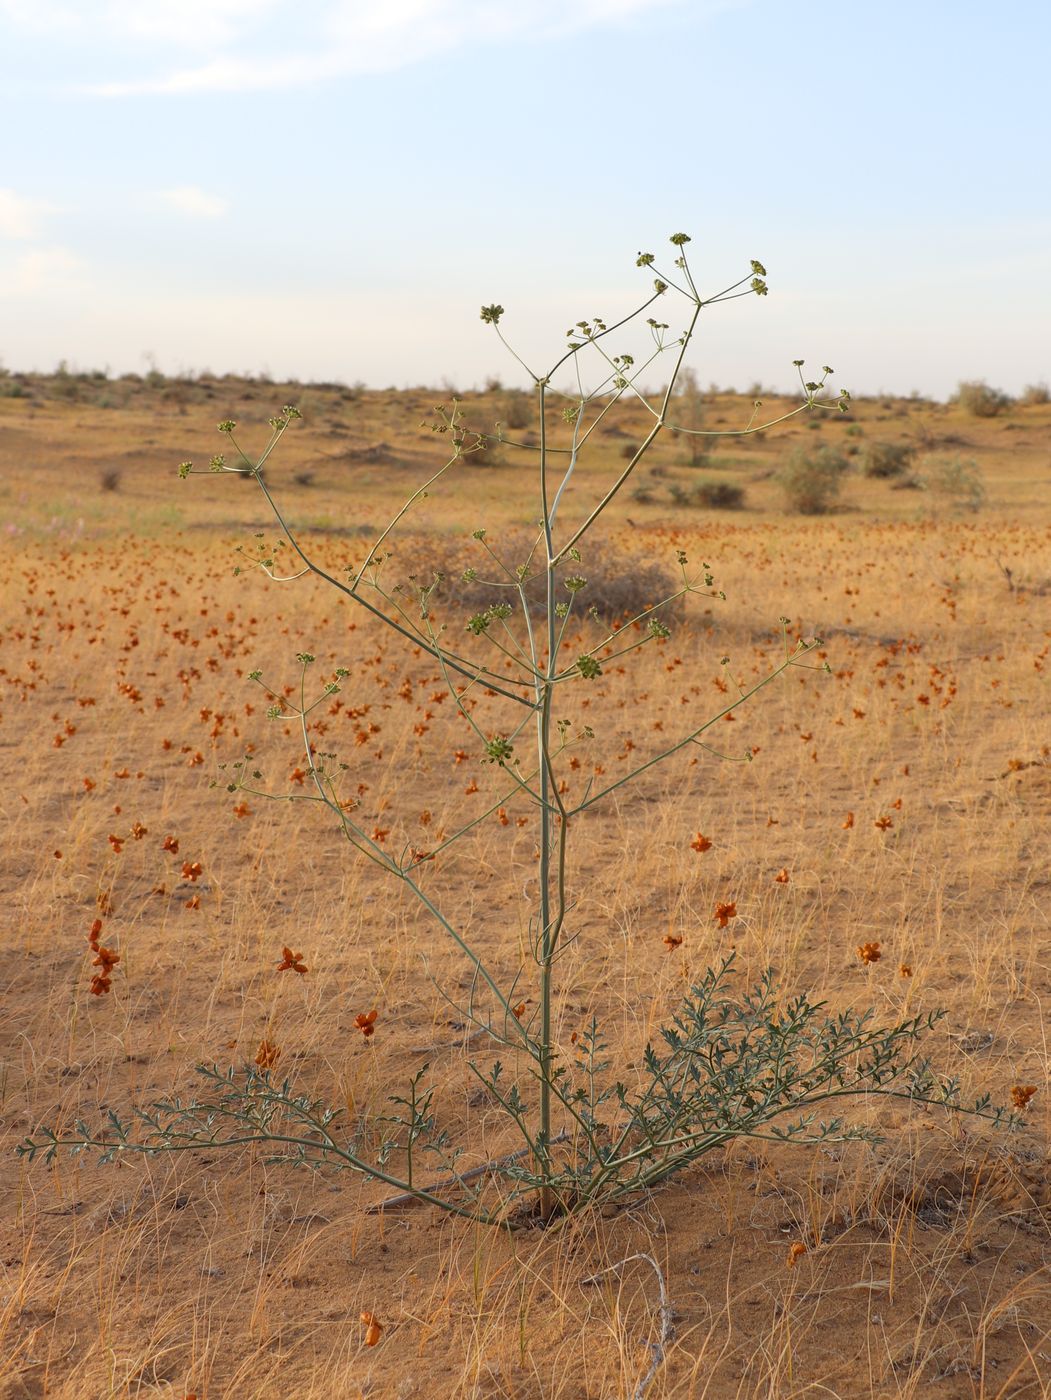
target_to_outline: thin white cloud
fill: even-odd
[[[121,44],[174,45],[199,52],[211,46],[236,43],[251,31],[253,25],[284,5],[289,10],[286,0],[178,0],[178,4],[164,4],[154,0],[67,0],[0,0],[0,18],[22,32],[39,35],[58,43],[82,43],[85,37],[101,37]]]
[[[18,255],[8,263],[0,263],[0,297],[36,296],[61,290],[75,280],[84,266],[83,260],[69,249],[58,245],[31,249]]]
[[[0,188],[0,237],[18,240],[32,239],[38,234],[41,217],[54,211],[54,207],[44,202],[18,195],[15,191],[8,188]]]
[[[236,43],[257,24],[282,7],[282,0],[178,0],[177,4],[145,3],[141,0],[110,0],[106,7],[106,21],[117,32],[145,43],[179,44],[200,51],[216,45]]]
[[[111,39],[114,53],[135,52],[135,77],[110,77],[87,84],[83,91],[102,96],[262,91],[296,87],[328,79],[393,70],[476,43],[547,40],[643,18],[648,12],[690,6],[711,15],[747,4],[749,0],[529,0],[346,0],[320,0],[306,8],[289,0],[181,0],[176,6],[145,5],[139,0],[109,0],[101,7],[83,0],[0,0],[0,14],[26,27],[49,29],[59,41],[66,15]],[[208,54],[203,62],[169,61],[172,47]],[[157,48],[160,62],[152,72],[144,70],[143,49]]]
[[[158,192],[155,198],[171,209],[187,217],[198,219],[215,219],[225,214],[229,208],[228,201],[219,196],[211,194],[195,186],[182,186]]]

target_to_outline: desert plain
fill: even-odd
[[[697,465],[684,439],[664,435],[611,507],[593,563],[611,613],[644,604],[682,552],[709,565],[724,599],[696,599],[668,621],[672,635],[604,670],[586,696],[595,738],[565,775],[567,791],[617,776],[686,726],[727,707],[727,672],[747,685],[794,639],[819,637],[825,671],[792,670],[713,727],[711,750],[680,755],[587,811],[574,833],[572,941],[559,962],[555,1037],[564,1050],[596,1017],[620,1072],[628,1075],[692,981],[731,952],[744,983],[773,968],[780,987],[893,1019],[943,1007],[928,1053],[973,1096],[1034,1086],[1018,1131],[901,1104],[855,1102],[847,1117],[879,1126],[880,1142],[807,1147],[739,1140],[619,1209],[588,1211],[544,1228],[490,1229],[425,1206],[375,1212],[387,1190],[350,1173],[292,1171],[254,1147],[98,1164],[88,1156],[29,1162],[14,1155],[24,1138],[195,1089],[195,1065],[271,1065],[366,1131],[425,1064],[442,1126],[472,1165],[513,1146],[465,1061],[492,1058],[455,1010],[471,985],[462,957],[402,887],[350,850],[327,814],[303,802],[304,753],[295,724],[269,718],[252,670],[282,694],[299,686],[298,652],[350,673],[311,731],[344,759],[358,816],[390,851],[428,850],[500,795],[434,661],[314,576],[275,584],[237,553],[279,533],[255,482],[176,473],[222,449],[214,424],[236,418],[244,442],[261,444],[283,403],[303,411],[267,467],[267,482],[309,553],[334,572],[362,563],[391,514],[448,455],[428,424],[450,390],[379,390],[202,376],[110,379],[68,372],[0,379],[0,907],[3,924],[0,1394],[7,1400],[47,1397],[476,1397],[483,1400],[609,1400],[644,1393],[649,1397],[999,1398],[1051,1395],[1051,1194],[1047,1041],[1051,970],[1051,404],[1015,401],[988,418],[924,398],[856,398],[849,414],[805,415],[755,437],[717,443]],[[427,889],[508,980],[527,964],[538,869],[536,812],[509,800],[426,870]],[[475,529],[513,553],[538,517],[531,451],[498,444],[457,464],[401,522],[386,578],[476,565]],[[561,508],[567,526],[583,519],[647,424],[628,406],[582,464]],[[793,448],[844,454],[843,490],[824,514],[794,511],[777,479]],[[522,410],[520,396],[496,386],[463,395],[463,413],[483,431]],[[714,390],[703,409],[711,429],[747,423],[751,397]],[[273,798],[227,792],[228,765],[249,753]],[[895,476],[865,475],[866,448],[877,442],[905,449]],[[97,995],[91,932],[120,957]],[[740,488],[730,509],[700,503],[698,481]],[[287,947],[307,970],[278,971]],[[793,401],[764,394],[771,417]]]

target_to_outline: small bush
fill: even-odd
[[[1051,390],[1045,380],[1028,385],[1023,389],[1020,402],[1024,405],[1029,406],[1043,405],[1051,402]]]
[[[99,478],[100,484],[100,489],[104,492],[108,492],[115,493],[119,491],[122,481],[122,474],[120,470],[115,468],[110,468],[102,471]]]
[[[503,395],[498,405],[499,420],[503,426],[518,430],[530,426],[534,418],[534,407],[532,395],[520,390],[512,390]]]
[[[812,453],[799,446],[791,454],[786,465],[776,477],[791,509],[809,515],[823,514],[830,510],[840,495],[843,477],[849,466],[847,457],[829,447],[822,447]]]
[[[941,503],[955,509],[977,511],[985,502],[987,494],[983,475],[976,461],[957,456],[952,458],[932,459],[925,463],[922,478],[923,487],[939,499]]]
[[[502,464],[501,445],[498,437],[482,435],[465,444],[464,461],[468,466],[488,468],[497,466]]]
[[[908,444],[885,442],[873,442],[865,445],[859,455],[859,464],[864,475],[871,478],[889,478],[901,476],[905,473],[913,455],[913,449]]]
[[[80,376],[69,371],[66,361],[62,360],[59,364],[50,384],[51,397],[65,402],[78,402],[81,396],[81,380]]]
[[[1002,391],[991,387],[983,380],[959,382],[955,400],[963,410],[972,416],[983,418],[995,417],[1011,405],[1011,398]]]
[[[742,509],[745,504],[745,493],[744,488],[734,483],[722,481],[696,483],[690,490],[687,504],[712,509]]]
[[[708,440],[699,434],[704,430],[706,415],[706,401],[695,371],[688,368],[680,373],[678,391],[673,401],[672,409],[675,423],[685,431],[684,436],[688,464],[693,467],[703,466],[707,456]]]
[[[581,597],[588,607],[594,607],[601,618],[613,621],[630,618],[653,606],[676,591],[677,579],[668,568],[652,559],[631,554],[612,537],[599,532],[591,536],[579,565],[568,559],[556,570],[559,586],[564,586],[564,577],[578,572],[587,578],[588,584]],[[542,591],[543,579],[539,575],[526,586],[527,595],[538,597]],[[491,589],[486,602],[494,601]]]
[[[433,534],[407,537],[388,567],[391,583],[413,576],[424,582],[441,573],[442,579],[433,596],[436,614],[456,625],[460,619],[506,599],[507,589],[487,580],[501,578],[491,557],[469,540],[458,543]],[[570,574],[585,576],[587,584],[581,593],[581,602],[608,622],[633,617],[676,591],[676,576],[663,565],[629,551],[613,536],[599,532],[590,537],[579,562],[567,558],[556,570],[559,589]],[[524,559],[529,555],[536,536],[523,530],[504,530],[486,541],[502,560]],[[543,591],[543,570],[537,565],[539,572],[526,582],[525,592],[535,602]],[[470,577],[472,570],[485,577]]]
[[[385,441],[380,441],[366,447],[356,450],[353,454],[355,461],[372,464],[383,464],[392,463],[397,460],[397,455],[394,449]]]

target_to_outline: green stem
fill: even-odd
[[[541,821],[540,856],[540,993],[541,1015],[539,1058],[540,1092],[540,1116],[538,1166],[545,1183],[540,1191],[540,1216],[546,1222],[555,1210],[554,1194],[548,1182],[550,1177],[552,1038],[552,939],[550,893],[551,821],[549,759],[552,683],[555,660],[555,563],[553,559],[552,526],[547,487],[545,382],[538,384],[541,488],[546,554],[546,608],[547,656],[543,677],[537,683],[539,707],[537,718],[537,742],[540,771]]]
[[[279,1143],[303,1149],[317,1149],[342,1159],[349,1167],[367,1177],[407,1192],[419,1200],[482,1224],[494,1224],[494,1217],[486,1212],[479,1213],[433,1195],[424,1188],[415,1187],[375,1165],[365,1161],[346,1149],[339,1147],[329,1135],[318,1129],[326,1141],[322,1144],[311,1138],[301,1138],[267,1131],[264,1135],[248,1134],[216,1142],[207,1140],[182,1143],[166,1143],[162,1145],[127,1143],[120,1146],[123,1152],[148,1156],[163,1152],[211,1151],[230,1147]],[[58,1147],[112,1151],[114,1144],[105,1139],[78,1138],[57,1140]]]

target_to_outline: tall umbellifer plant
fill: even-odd
[[[212,458],[208,471],[254,478],[298,566],[278,573],[276,547],[245,550],[246,562],[277,579],[314,574],[435,660],[481,759],[504,780],[486,812],[444,837],[434,850],[393,853],[358,819],[340,784],[350,766],[317,745],[308,716],[350,673],[341,669],[312,687],[314,656],[300,652],[299,704],[250,673],[271,697],[273,718],[297,717],[312,791],[302,799],[324,806],[351,847],[409,890],[469,963],[471,990],[461,1012],[486,1048],[511,1062],[468,1062],[522,1146],[483,1165],[467,1165],[441,1118],[423,1067],[372,1126],[341,1133],[338,1111],[263,1069],[198,1067],[206,1087],[192,1100],[169,1099],[123,1117],[112,1111],[104,1129],[44,1130],[22,1146],[25,1154],[96,1150],[105,1158],[261,1143],[273,1160],[354,1170],[418,1199],[480,1221],[542,1220],[648,1188],[738,1136],[808,1142],[866,1136],[869,1130],[839,1117],[839,1103],[855,1094],[880,1095],[962,1109],[957,1083],[936,1077],[916,1045],[938,1013],[877,1027],[871,1013],[828,1015],[822,1003],[782,997],[768,975],[755,988],[734,992],[732,958],[700,978],[626,1083],[615,1080],[597,1022],[563,1055],[555,1044],[552,1011],[571,902],[567,856],[579,818],[645,772],[706,744],[706,731],[789,669],[809,666],[818,639],[790,644],[782,618],[783,652],[766,675],[613,782],[589,782],[581,797],[569,799],[562,770],[595,735],[573,710],[573,697],[619,658],[668,638],[671,607],[693,597],[722,598],[711,569],[677,550],[677,583],[668,595],[607,629],[587,600],[587,538],[663,432],[686,433],[709,439],[757,432],[801,413],[844,410],[850,395],[824,398],[828,367],[817,382],[800,377],[802,398],[792,412],[761,422],[759,401],[745,426],[728,432],[700,430],[675,422],[676,388],[702,312],[739,297],[767,295],[766,270],[755,260],[744,277],[710,297],[699,292],[686,255],[687,234],[674,234],[674,269],[662,272],[651,253],[639,254],[636,264],[656,280],[639,308],[609,326],[598,316],[577,322],[550,370],[538,375],[513,353],[533,384],[536,433],[523,441],[500,439],[532,455],[536,471],[538,524],[522,559],[505,560],[480,528],[473,532],[481,563],[461,575],[465,596],[490,600],[469,614],[458,641],[440,619],[450,582],[437,572],[388,585],[393,531],[437,480],[489,443],[489,435],[468,429],[458,403],[438,409],[432,427],[450,442],[449,460],[411,495],[358,564],[337,578],[306,551],[262,471],[299,412],[290,406],[270,420],[271,436],[258,458],[241,450],[232,421],[218,425],[232,452]],[[436,857],[514,798],[531,802],[539,812],[539,895],[531,917],[532,956],[509,982],[490,967],[471,934],[446,915],[427,878]],[[631,401],[647,415],[648,430],[579,524],[564,526],[559,513],[583,453],[618,403]],[[592,639],[570,662],[560,660],[571,619],[591,629]],[[230,772],[230,791],[258,792],[259,771],[246,758]],[[661,358],[672,362],[665,389],[652,399],[640,381]],[[649,348],[639,360],[619,347],[629,323],[644,326]],[[651,314],[675,297],[686,313],[681,332]],[[504,344],[502,307],[493,303],[480,314]],[[966,1111],[1000,1119],[983,1098]],[[556,389],[559,374],[574,377],[575,391]]]

